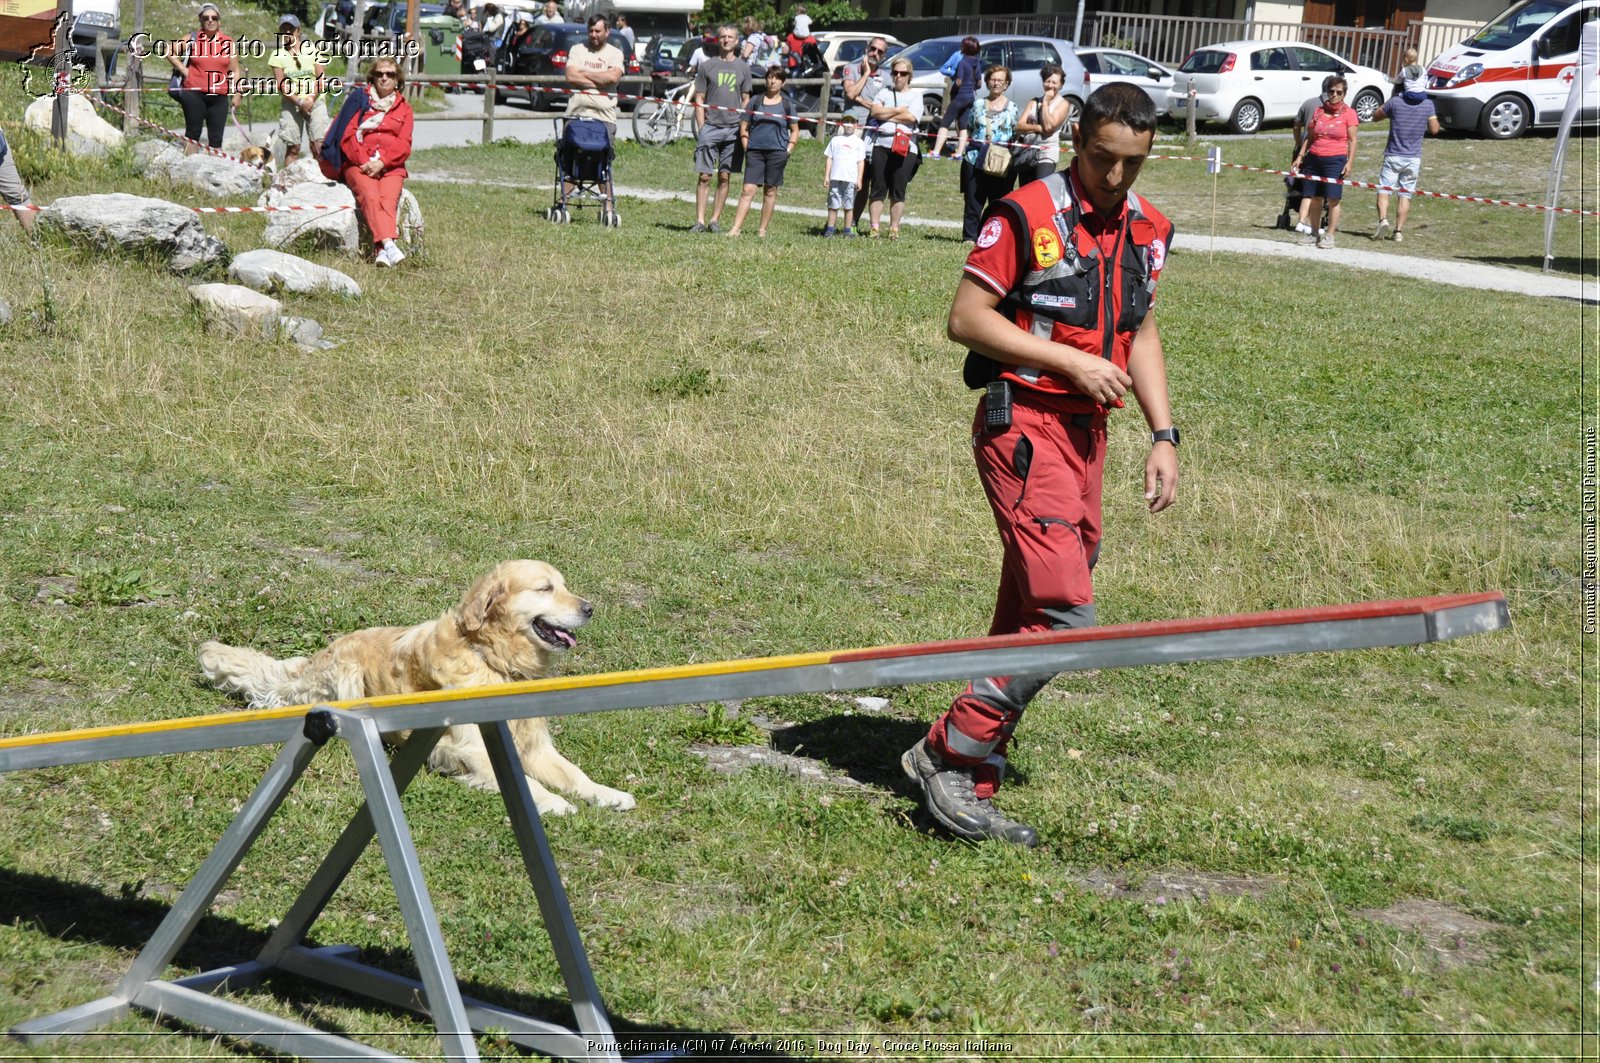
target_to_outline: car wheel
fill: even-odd
[[[1528,130],[1531,116],[1528,103],[1519,96],[1508,94],[1493,98],[1484,110],[1480,122],[1480,131],[1485,138],[1500,140],[1514,139]]]
[[[924,96],[924,104],[923,127],[929,129],[937,129],[943,120],[943,96]]]
[[[1237,105],[1228,123],[1229,131],[1238,134],[1254,134],[1260,127],[1264,116],[1262,104],[1253,98],[1246,98]]]
[[[1081,100],[1074,96],[1068,94],[1067,101],[1069,110],[1065,125],[1069,138],[1071,127],[1079,122],[1083,105]]]
[[[1378,90],[1369,88],[1361,91],[1352,102],[1352,106],[1356,112],[1361,122],[1365,123],[1371,121],[1375,112],[1383,102],[1382,94]]]

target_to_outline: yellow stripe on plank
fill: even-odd
[[[364,708],[378,709],[410,705],[447,703],[461,700],[563,690],[593,688],[828,664],[838,653],[829,651],[637,670],[539,679],[484,687],[462,688],[338,701],[318,702],[276,709],[248,710],[181,718],[51,732],[0,739],[0,750],[78,741],[116,738],[292,718],[304,715],[314,704],[347,709]]]

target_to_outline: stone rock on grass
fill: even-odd
[[[1214,896],[1261,896],[1280,883],[1275,878],[1239,876],[1204,871],[1154,872],[1147,876],[1136,886],[1132,885],[1126,875],[1095,869],[1078,878],[1079,885],[1109,898],[1159,904],[1182,900],[1205,901]]]
[[[1495,950],[1481,939],[1498,928],[1496,924],[1478,918],[1444,903],[1429,899],[1407,899],[1383,909],[1368,909],[1355,912],[1358,917],[1382,923],[1419,936],[1424,947],[1420,955],[1429,957],[1441,968],[1451,968],[1486,962],[1493,957]]]
[[[690,752],[704,759],[712,770],[722,774],[736,774],[757,766],[768,766],[804,782],[840,785],[859,789],[863,784],[850,777],[827,772],[815,761],[762,746],[727,746],[698,744],[689,745]]]
[[[355,254],[359,252],[359,229],[354,197],[345,185],[323,181],[306,181],[283,190],[273,189],[267,193],[265,205],[274,207],[343,206],[352,209],[336,210],[302,210],[275,212],[270,215],[262,240],[271,248],[284,248],[303,244]]]
[[[293,341],[304,350],[311,351],[323,350],[335,345],[324,338],[324,332],[320,324],[313,319],[296,316],[283,316],[278,320],[282,334]]]
[[[92,103],[81,95],[75,93],[69,97],[66,147],[69,154],[80,156],[104,156],[123,145],[125,137],[121,131],[100,117]],[[47,137],[51,135],[52,117],[54,102],[53,97],[46,96],[35,100],[24,112],[24,125]]]
[[[237,282],[262,292],[286,291],[305,294],[327,292],[355,297],[362,296],[362,289],[354,279],[341,272],[284,252],[268,249],[258,249],[235,256],[229,267],[229,275]]]
[[[9,303],[4,299],[0,297],[0,326],[9,325],[13,319],[13,312]]]
[[[61,197],[39,212],[39,224],[44,230],[57,232],[73,241],[104,250],[152,251],[166,259],[173,271],[186,272],[208,264],[226,262],[228,255],[226,245],[206,232],[193,210],[162,200],[119,193]]]
[[[270,199],[272,192],[282,192],[299,184],[316,183],[325,185],[332,184],[323,175],[317,161],[311,158],[302,158],[277,171],[271,184],[271,189],[261,195],[257,202],[258,206],[277,205]]]
[[[153,138],[137,140],[130,151],[137,170],[148,178],[164,178],[171,164],[183,158],[183,153],[169,141]]]
[[[216,283],[191,285],[188,291],[200,309],[206,332],[253,339],[276,340],[281,332],[282,304],[275,299],[240,285]]]
[[[167,163],[165,175],[169,181],[189,187],[204,195],[216,198],[231,198],[256,195],[261,191],[265,175],[263,170],[226,159],[201,153],[185,156],[180,153],[177,160]]]

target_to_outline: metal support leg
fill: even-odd
[[[286,951],[302,943],[310,927],[314,923],[369,843],[375,832],[370,803],[363,803],[342,833],[259,954],[258,961],[267,966],[278,966]],[[423,766],[445,729],[434,728],[414,732],[395,754],[389,765],[397,795],[403,794]]]
[[[491,763],[573,1006],[579,1032],[595,1045],[614,1046],[616,1041],[574,919],[507,723],[499,721],[480,725]],[[613,1061],[621,1059],[614,1049],[594,1051],[588,1059]]]
[[[476,1061],[480,1059],[431,900],[422,877],[415,847],[400,807],[398,790],[383,751],[377,725],[367,716],[343,711],[335,713],[340,736],[347,740],[356,762],[372,819],[387,865],[428,1000],[429,1012],[436,1027],[446,1059]]]
[[[114,992],[117,997],[131,999],[143,985],[160,975],[209,909],[213,901],[269,821],[320,745],[300,733],[289,740],[172,908]]]

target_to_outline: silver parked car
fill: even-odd
[[[1065,76],[1063,91],[1069,102],[1069,122],[1076,121],[1090,89],[1088,74],[1078,59],[1071,41],[1056,38],[976,34],[980,47],[978,58],[982,69],[998,63],[1011,69],[1014,80],[1007,94],[1022,110],[1032,98],[1042,96],[1042,80],[1038,71],[1045,63],[1062,66]],[[945,81],[939,70],[948,58],[959,49],[962,36],[929,38],[908,47],[894,58],[911,61],[913,71],[911,87],[922,91],[924,98],[924,124],[936,126],[942,116]]]
[[[1110,83],[1123,82],[1133,84],[1145,92],[1155,105],[1158,117],[1167,114],[1169,90],[1173,86],[1176,71],[1132,52],[1110,48],[1086,48],[1077,50],[1077,55],[1087,71],[1091,89]]]

